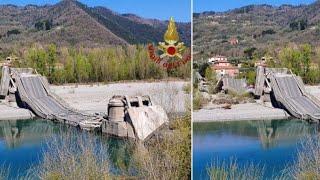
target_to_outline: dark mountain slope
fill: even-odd
[[[132,44],[139,43],[151,42],[155,42],[159,41],[161,36],[162,36],[162,32],[149,25],[145,24],[137,23],[119,15],[114,13],[111,11],[107,9],[102,7],[90,8],[83,6],[81,6],[85,11],[98,21],[98,22],[106,27],[116,34],[117,36],[122,37],[128,42]]]
[[[105,46],[155,42],[162,41],[164,32],[167,26],[167,22],[156,20],[146,20],[135,15],[136,19],[140,19],[144,21],[153,21],[156,23],[148,24],[134,20],[125,15],[121,15],[103,7],[89,7],[74,0],[64,0],[54,5],[39,6],[31,5],[20,7],[12,5],[6,5],[0,6],[0,47],[9,47],[19,45],[23,46],[37,42],[42,44],[53,43],[63,46],[72,45],[76,46],[93,47]],[[177,23],[181,35],[181,39],[190,44],[190,23]]]
[[[194,40],[196,56],[196,59],[206,58],[214,54],[222,54],[228,56],[242,56],[246,48],[257,48],[257,52],[262,54],[269,48],[276,49],[290,43],[302,44],[303,43],[309,43],[315,46],[320,46],[320,1],[318,1],[309,5],[291,6],[293,5],[284,5],[277,7],[266,5],[252,5],[239,8],[224,12],[207,12],[194,14]],[[233,45],[230,43],[231,39],[238,39],[238,45]]]

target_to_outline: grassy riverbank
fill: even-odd
[[[272,176],[272,179],[287,180],[287,179],[304,180],[309,180],[320,179],[320,173],[319,169],[320,165],[320,136],[314,137],[308,137],[300,142],[301,146],[298,150],[297,156],[295,159],[294,163],[290,164],[278,174]],[[239,165],[236,160],[232,159],[227,163],[226,161],[222,161],[215,159],[207,169],[208,177],[213,180],[218,179],[224,180],[249,179],[257,180],[266,178],[266,174],[264,166],[259,165],[250,163],[243,165]]]

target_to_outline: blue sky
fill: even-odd
[[[189,22],[191,21],[191,4],[190,0],[81,0],[79,1],[89,6],[104,6],[115,11],[119,13],[131,13],[136,14],[143,17],[150,18],[154,18],[164,20],[169,20],[170,16],[173,16],[176,21]],[[22,6],[29,4],[38,4],[36,5],[53,4],[59,2],[59,0],[40,0],[42,1],[36,0],[0,0],[0,4],[13,4],[17,5]]]
[[[279,6],[283,4],[289,4],[296,5],[305,4],[309,4],[313,2],[315,2],[315,0],[194,0],[193,5],[194,12],[213,11],[221,12],[240,7],[252,4],[268,4],[272,5]]]

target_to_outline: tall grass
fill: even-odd
[[[191,83],[188,83],[183,86],[183,90],[186,94],[190,94],[191,92],[191,87],[192,89]]]
[[[6,166],[2,165],[0,168],[0,180],[4,180],[9,179],[9,173],[10,167],[7,168]]]
[[[297,159],[293,166],[287,169],[288,173],[288,176],[292,177],[292,179],[303,180],[313,180],[320,179],[320,138],[319,136],[315,137],[309,137],[311,136],[307,137],[305,141],[302,141],[301,146],[302,147],[298,150]]]
[[[182,118],[178,118],[172,121],[171,122],[170,127],[174,131],[165,133],[153,139],[145,145],[139,145],[135,152],[134,158],[137,166],[139,170],[139,178],[144,179],[156,180],[160,179],[164,180],[169,179],[191,179],[191,116],[187,116]]]
[[[241,166],[238,165],[236,160],[230,158],[230,162],[216,160],[212,162],[211,166],[207,168],[208,175],[211,180],[259,180],[263,179],[264,175],[264,167],[259,166],[252,163]]]
[[[180,94],[182,90],[180,87],[175,84],[169,83],[164,83],[159,89],[159,86],[154,86],[152,90],[148,92],[153,98],[155,102],[155,104],[161,105],[165,110],[168,113],[174,113],[184,111],[184,106],[185,98],[184,100],[185,96]]]
[[[46,179],[50,180],[61,179],[106,179],[110,178],[109,168],[108,157],[107,151],[103,145],[98,145],[94,140],[94,138],[87,138],[88,134],[77,137],[71,134],[64,134],[64,133],[60,136],[55,138],[47,144],[47,149],[44,153],[43,161],[36,171],[40,179]]]

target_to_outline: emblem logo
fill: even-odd
[[[183,53],[186,51],[186,47],[183,42],[179,42],[180,38],[173,18],[171,17],[169,22],[168,27],[164,35],[164,41],[166,42],[159,42],[158,50],[160,51],[159,55],[156,54],[156,49],[153,44],[149,44],[148,47],[149,57],[156,63],[161,65],[165,68],[170,69],[175,68],[187,63],[187,62],[191,60],[191,55],[189,50],[189,53]]]

